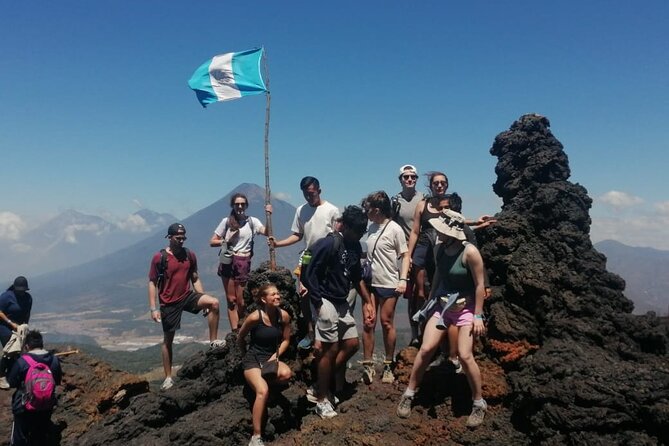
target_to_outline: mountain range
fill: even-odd
[[[669,252],[645,247],[631,247],[613,240],[606,240],[594,244],[595,248],[607,257],[607,269],[621,276],[626,282],[625,295],[633,301],[635,306],[634,313],[641,314],[652,311],[661,316],[669,315],[669,298],[667,294],[669,287]]]
[[[72,210],[68,210],[25,233],[19,239],[0,243],[0,249],[4,254],[0,259],[0,277],[12,278],[20,274],[29,277],[78,265],[99,258],[135,243],[176,220],[173,215],[162,213],[158,213],[145,208],[132,214],[124,221],[117,223],[111,223],[99,216],[89,215]]]

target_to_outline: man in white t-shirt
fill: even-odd
[[[311,245],[333,231],[341,214],[337,207],[321,198],[321,191],[318,179],[311,176],[306,176],[301,180],[300,185],[306,203],[297,208],[291,229],[293,233],[283,240],[276,240],[272,237],[268,238],[270,243],[274,248],[289,246],[303,240],[306,246],[299,265],[306,264],[310,259],[309,249]],[[307,325],[307,336],[297,346],[304,349],[310,349],[313,337],[313,328],[311,312],[307,291],[303,286],[298,276],[298,291],[301,296],[301,310]]]

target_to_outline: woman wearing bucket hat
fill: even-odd
[[[430,220],[430,224],[437,232],[437,243],[435,249],[436,272],[434,277],[431,297],[438,298],[438,304],[432,315],[427,321],[421,347],[415,359],[407,388],[401,398],[397,410],[397,416],[404,418],[409,416],[414,395],[433,356],[447,332],[444,328],[454,324],[458,329],[458,351],[463,369],[472,392],[473,408],[467,422],[467,427],[476,427],[482,423],[488,406],[482,396],[481,374],[473,355],[474,336],[485,334],[485,326],[483,322],[484,280],[484,270],[483,261],[477,247],[465,241],[466,237],[464,232],[465,220],[462,214],[446,209],[439,216]]]
[[[23,276],[17,276],[10,287],[5,292],[0,295],[0,341],[4,347],[11,337],[13,331],[17,329],[19,325],[26,324],[29,322],[32,306],[32,297],[29,292],[28,280]],[[5,378],[7,371],[10,370],[16,358],[10,358],[3,355],[0,361],[0,388],[5,389],[10,388]]]
[[[249,204],[247,197],[241,193],[234,193],[230,200],[231,211],[228,217],[223,218],[215,230],[210,242],[210,247],[221,247],[220,261],[218,274],[222,279],[227,301],[227,309],[231,330],[236,331],[239,327],[239,323],[245,313],[245,308],[243,296],[243,289],[246,284],[250,270],[255,234],[261,234],[267,236],[267,229],[258,218],[245,215]]]

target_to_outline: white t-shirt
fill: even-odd
[[[296,211],[293,223],[291,229],[292,233],[302,234],[307,249],[318,240],[326,236],[333,231],[335,221],[341,215],[337,207],[326,201],[322,201],[319,206],[313,207],[306,203],[300,206]]]
[[[399,282],[400,266],[398,259],[402,254],[408,251],[407,242],[403,230],[395,221],[389,220],[387,226],[383,229],[386,223],[379,224],[375,223],[371,224],[368,230],[367,245],[367,256],[372,260],[372,286],[384,288],[396,288]]]
[[[214,233],[228,242],[228,246],[230,246],[235,254],[242,253],[250,253],[252,247],[252,243],[254,235],[264,232],[264,226],[259,219],[252,217],[247,217],[247,219],[238,231],[233,232],[227,224],[229,217],[224,217],[215,230]],[[249,220],[251,220],[250,225]]]

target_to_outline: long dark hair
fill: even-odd
[[[232,208],[230,215],[228,219],[228,227],[234,231],[239,229],[242,225],[237,214],[236,214],[234,205],[235,201],[239,198],[243,198],[246,202],[246,206],[248,209],[248,198],[244,194],[240,193],[236,193],[232,195],[230,201],[230,205]]]

